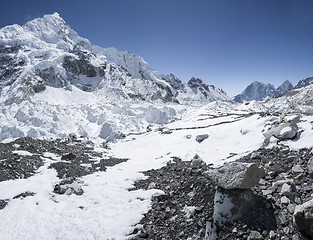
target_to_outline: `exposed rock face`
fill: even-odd
[[[258,167],[255,163],[245,163],[234,162],[230,163],[225,163],[221,168],[210,170],[207,175],[220,187],[228,190],[235,189],[249,189],[256,185],[259,181],[264,173],[263,169]]]
[[[294,215],[294,222],[299,231],[301,232],[310,239],[313,239],[313,199],[311,200],[306,202],[301,205],[297,205],[295,208]]]

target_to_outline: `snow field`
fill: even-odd
[[[143,177],[143,174],[138,172],[138,164],[134,161],[126,162],[110,168],[105,172],[96,173],[82,178],[84,194],[82,196],[70,195],[71,196],[54,194],[53,187],[59,180],[56,176],[55,170],[47,168],[51,160],[46,158],[47,163],[39,169],[37,174],[27,179],[22,179],[0,182],[0,199],[11,199],[7,206],[1,211],[0,218],[0,233],[1,239],[65,239],[125,239],[126,235],[130,233],[134,225],[139,222],[143,213],[149,210],[151,195],[160,190],[145,190],[128,191],[135,180]],[[25,199],[13,199],[14,196],[26,191],[35,192],[34,196],[23,198]],[[150,166],[160,167],[160,161],[156,160],[154,165],[152,161],[142,165],[142,170],[147,170]]]

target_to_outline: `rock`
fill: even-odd
[[[313,157],[311,157],[308,161],[307,166],[308,172],[310,177],[313,178]]]
[[[29,196],[33,196],[36,194],[33,192],[28,191],[24,192],[13,197],[13,199],[24,198],[28,197]]]
[[[8,202],[8,200],[1,200],[0,198],[0,210],[1,210],[6,207],[6,206]]]
[[[288,192],[291,193],[296,193],[297,189],[295,184],[293,180],[294,179],[287,179],[283,180],[279,180],[275,182],[272,184],[272,188],[277,190],[277,189],[281,187],[280,193],[284,192],[286,196],[287,194],[288,196]],[[284,188],[283,189],[284,184],[287,184]],[[288,185],[291,187],[291,189],[287,186]],[[289,195],[291,195],[290,193]]]
[[[156,186],[157,185],[153,182],[151,182],[147,188],[147,190],[154,189]]]
[[[187,139],[191,139],[192,136],[193,135],[189,134],[184,137]]]
[[[288,213],[289,211],[292,215],[293,214],[295,209],[295,205],[293,204],[289,204],[287,207]]]
[[[290,203],[290,200],[285,196],[284,195],[281,199],[281,204],[286,204],[286,205]]]
[[[270,142],[270,138],[273,136],[279,140],[284,140],[293,139],[297,136],[298,130],[299,129],[296,123],[297,122],[296,119],[298,118],[296,118],[292,121],[288,121],[284,120],[280,123],[278,123],[274,122],[269,130],[263,133],[263,134],[265,137],[264,145],[266,145]]]
[[[213,224],[209,221],[206,222],[206,227],[204,240],[217,240],[218,238],[216,231],[216,227],[215,224]]]
[[[206,164],[205,163],[200,157],[198,154],[197,154],[196,153],[191,162],[191,168],[195,169],[200,167]]]
[[[298,132],[298,125],[297,127],[296,123],[284,123],[280,125],[276,128],[276,129],[273,134],[274,137],[280,140],[285,140],[292,139],[296,137]]]
[[[290,197],[292,194],[293,193],[292,188],[289,184],[285,183],[282,185],[281,191],[281,195],[284,196]]]
[[[197,135],[196,137],[196,141],[200,143],[204,140],[208,138],[209,137],[208,134],[203,134],[201,135]]]
[[[262,226],[263,229],[272,229],[275,225],[276,220],[274,214],[273,210],[266,207],[266,202],[261,198],[254,194],[251,189],[245,190],[226,190],[222,188],[217,188],[214,198],[214,204],[213,223],[218,227],[228,226],[232,226],[236,222],[240,222],[247,225],[250,228],[252,224],[255,225]]]
[[[272,190],[270,190],[266,189],[268,190],[262,190],[262,193],[264,196],[272,194]]]
[[[288,223],[288,217],[286,213],[285,212],[281,212],[278,216],[278,219],[281,225],[284,225]]]
[[[161,133],[164,134],[171,134],[173,131],[171,129],[167,128],[162,128]]]
[[[208,175],[219,187],[230,190],[231,189],[249,189],[256,185],[259,181],[264,172],[263,168],[259,168],[256,164],[252,163],[230,162],[232,163],[225,163],[221,168],[209,170]]]
[[[67,153],[69,154],[62,155],[61,160],[72,160],[76,158],[76,155],[72,153]]]
[[[55,186],[53,192],[59,194],[72,195],[70,194],[82,195],[83,193],[83,191],[80,184],[81,183],[83,182],[74,181],[71,183],[72,180],[64,180],[57,184]]]
[[[276,238],[276,234],[272,229],[269,233],[270,240],[271,239],[275,239]]]
[[[259,240],[263,239],[263,236],[257,231],[251,231],[251,232],[248,237],[248,240]]]
[[[259,153],[255,152],[253,152],[250,157],[252,158],[250,159],[261,159],[261,155]]]
[[[168,197],[168,195],[164,193],[156,192],[158,193],[153,194],[151,198],[152,200],[157,201],[162,201],[167,199]]]
[[[304,171],[301,167],[300,165],[296,165],[292,167],[292,172],[295,173],[303,173]]]
[[[72,188],[67,188],[65,192],[63,193],[66,195],[71,195],[73,192]]]
[[[313,199],[311,200],[306,202],[301,205],[297,205],[295,208],[294,214],[293,216],[293,220],[296,227],[299,231],[310,238],[310,239],[313,238]]]

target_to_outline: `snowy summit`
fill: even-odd
[[[1,102],[3,111],[9,110],[11,114],[1,116],[0,128],[3,132],[0,139],[26,136],[37,137],[44,136],[63,137],[72,132],[88,137],[100,137],[107,139],[114,137],[120,131],[140,131],[152,123],[164,123],[173,119],[176,110],[166,107],[157,107],[157,103],[182,104],[202,105],[215,100],[230,100],[226,93],[213,86],[209,86],[199,79],[197,83],[191,80],[186,84],[172,74],[165,75],[157,72],[142,58],[127,51],[119,51],[114,48],[103,48],[93,45],[86,39],[81,37],[67,25],[57,12],[31,21],[22,26],[14,25],[5,27],[0,30],[0,45],[1,53],[0,80]],[[131,110],[123,106],[132,103],[136,103],[142,106]],[[75,111],[75,118],[69,118],[69,111]],[[134,116],[138,116],[138,121],[133,121]],[[16,108],[12,108],[13,103],[18,104]],[[121,113],[130,117],[120,117]],[[118,121],[127,126],[119,126]],[[148,107],[149,103],[155,105]],[[33,111],[33,115],[28,113]]]

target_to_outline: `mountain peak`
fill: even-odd
[[[43,92],[49,87],[71,89],[75,87],[83,91],[92,92],[97,95],[102,95],[109,99],[125,99],[149,101],[178,102],[187,103],[190,102],[199,104],[216,100],[229,100],[226,94],[214,86],[205,84],[201,79],[193,78],[186,84],[173,75],[163,75],[154,70],[143,58],[128,51],[120,51],[115,48],[102,48],[91,44],[88,40],[81,37],[69,26],[59,14],[56,12],[30,21],[22,26],[14,25],[0,30],[0,50],[3,54],[3,63],[0,67],[0,91],[7,86],[6,97],[9,103],[22,101],[31,97],[38,93]]]
[[[309,85],[312,85],[313,83],[313,77],[309,77],[305,78],[299,81],[297,85],[296,84],[295,88],[300,88],[305,87]]]
[[[234,101],[239,102],[250,101],[255,100],[259,101],[263,100],[268,97],[273,98],[279,97],[280,96],[284,94],[290,90],[294,88],[292,84],[287,80],[286,80],[276,89],[273,84],[268,83],[268,84],[256,81],[253,82],[249,85],[247,87],[241,94],[237,95],[234,97]]]

